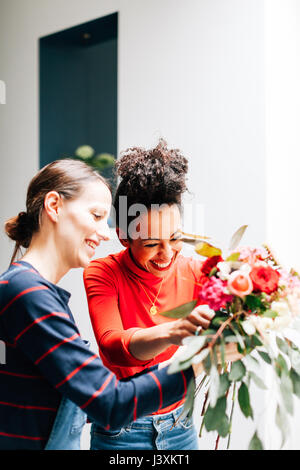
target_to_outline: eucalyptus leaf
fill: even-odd
[[[225,342],[228,343],[237,343],[239,342],[239,338],[238,340],[237,336],[233,335],[229,335],[225,337]]]
[[[288,413],[292,415],[293,413],[293,383],[289,375],[285,373],[283,374],[282,374],[280,382],[280,386],[279,386],[284,406]]]
[[[184,318],[190,314],[195,307],[196,303],[197,303],[197,299],[190,302],[181,305],[177,307],[167,311],[160,313],[160,315],[168,318],[172,318],[177,319]]]
[[[289,424],[287,419],[285,410],[279,405],[277,405],[275,419],[276,424],[280,430],[281,432],[282,438],[281,446],[282,448],[286,441],[289,434]]]
[[[246,363],[248,369],[249,368],[253,369],[256,371],[260,369],[260,364],[258,360],[254,357],[251,355],[249,354],[244,357],[243,361]]]
[[[209,399],[211,407],[214,408],[216,404],[218,398],[219,388],[219,376],[217,368],[213,363],[212,366],[210,370],[210,376],[209,395]]]
[[[234,233],[230,241],[228,250],[231,251],[235,249],[239,244],[243,236],[246,229],[247,229],[248,225],[243,225]]]
[[[272,361],[268,353],[265,353],[267,352],[257,350],[257,351],[260,356],[267,364],[271,364],[272,362]]]
[[[187,389],[187,391],[185,399],[183,411],[181,415],[180,416],[181,419],[184,419],[186,417],[190,418],[192,416],[194,407],[195,395],[195,382],[192,378],[189,383]]]
[[[229,432],[230,428],[230,424],[228,418],[226,414],[226,397],[222,397],[218,399],[215,407],[208,406],[208,408],[204,416],[204,424],[207,431],[217,431],[220,436],[225,437]]]
[[[193,364],[197,364],[201,362],[208,356],[210,352],[209,348],[205,348],[193,357],[192,362]]]
[[[204,336],[194,336],[191,341],[187,344],[185,348],[182,352],[178,357],[179,362],[184,362],[191,358],[202,349],[207,341],[208,338]]]
[[[232,363],[231,369],[228,377],[230,381],[241,381],[244,376],[246,372],[246,369],[244,365],[241,360],[239,360]]]
[[[279,377],[283,376],[284,374],[287,375],[288,373],[288,366],[284,358],[281,354],[279,354],[275,361],[275,369]]]
[[[254,346],[263,346],[263,342],[261,340],[260,336],[258,334],[254,334],[252,337],[253,342]]]
[[[250,398],[249,391],[247,386],[243,381],[240,387],[239,386],[238,395],[238,400],[240,407],[241,410],[246,418],[250,417],[253,418],[253,413],[252,408],[250,402]]]
[[[203,360],[203,365],[205,370],[207,374],[209,374],[211,367],[211,356],[209,353]]]
[[[264,450],[263,445],[257,434],[257,432],[255,432],[251,439],[250,444],[249,442],[248,450]]]
[[[228,373],[226,372],[222,374],[221,374],[219,378],[219,385],[218,396],[219,398],[226,395],[227,392],[230,386],[230,382],[228,378]]]
[[[276,339],[276,343],[278,347],[284,354],[288,354],[289,353],[289,349],[288,344],[284,340],[277,336]]]
[[[175,359],[170,365],[168,369],[167,373],[171,375],[180,371],[188,369],[192,364],[192,359],[188,359],[187,361],[181,362],[177,359]]]
[[[289,350],[289,356],[291,363],[292,366],[299,375],[300,375],[300,352],[297,350],[293,348]]]
[[[253,378],[254,383],[260,388],[264,390],[267,390],[267,386],[264,384],[263,380],[252,371],[249,371],[249,375],[252,380]]]
[[[299,399],[300,397],[300,375],[294,370],[296,369],[291,368],[289,374],[292,381],[293,387],[293,392]]]

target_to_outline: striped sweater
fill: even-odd
[[[43,449],[50,434],[62,395],[66,396],[86,412],[88,417],[102,426],[113,429],[121,427],[137,418],[151,413],[180,400],[185,396],[188,382],[193,378],[193,372],[191,368],[181,373],[168,375],[165,369],[158,370],[155,367],[144,374],[119,382],[114,374],[104,367],[100,358],[89,349],[81,338],[68,305],[70,294],[63,289],[47,281],[29,264],[25,262],[14,263],[0,278],[0,340],[5,342],[6,350],[6,364],[0,364],[0,449]]]

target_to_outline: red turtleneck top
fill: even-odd
[[[161,282],[160,278],[138,267],[132,258],[128,248],[116,254],[93,260],[84,272],[84,281],[92,325],[99,348],[99,352],[105,366],[115,373],[119,379],[128,377],[140,372],[151,366],[169,359],[175,352],[178,347],[174,345],[168,348],[162,353],[148,361],[142,361],[134,357],[129,350],[129,344],[133,333],[139,329],[152,327],[161,323],[174,320],[158,315],[150,315],[150,308],[152,304],[145,292],[146,291],[152,300],[156,297]],[[176,260],[164,279],[155,305],[159,312],[166,311],[197,298],[200,286],[196,284],[202,276],[201,270],[202,262],[198,260],[178,255]],[[166,413],[179,406],[180,402],[159,411],[159,413]]]

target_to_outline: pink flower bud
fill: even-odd
[[[243,297],[250,294],[251,293],[253,289],[253,285],[250,276],[246,273],[242,271],[238,270],[231,273],[229,277],[227,286],[230,292],[235,295],[241,297]]]

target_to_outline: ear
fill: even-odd
[[[129,246],[129,242],[127,238],[126,239],[126,234],[118,227],[116,227],[116,232],[120,242],[124,247],[128,248]]]
[[[49,191],[46,195],[44,199],[44,209],[48,216],[53,222],[57,222],[58,220],[58,214],[60,209],[62,205],[62,202],[61,197],[58,192],[54,191]]]

